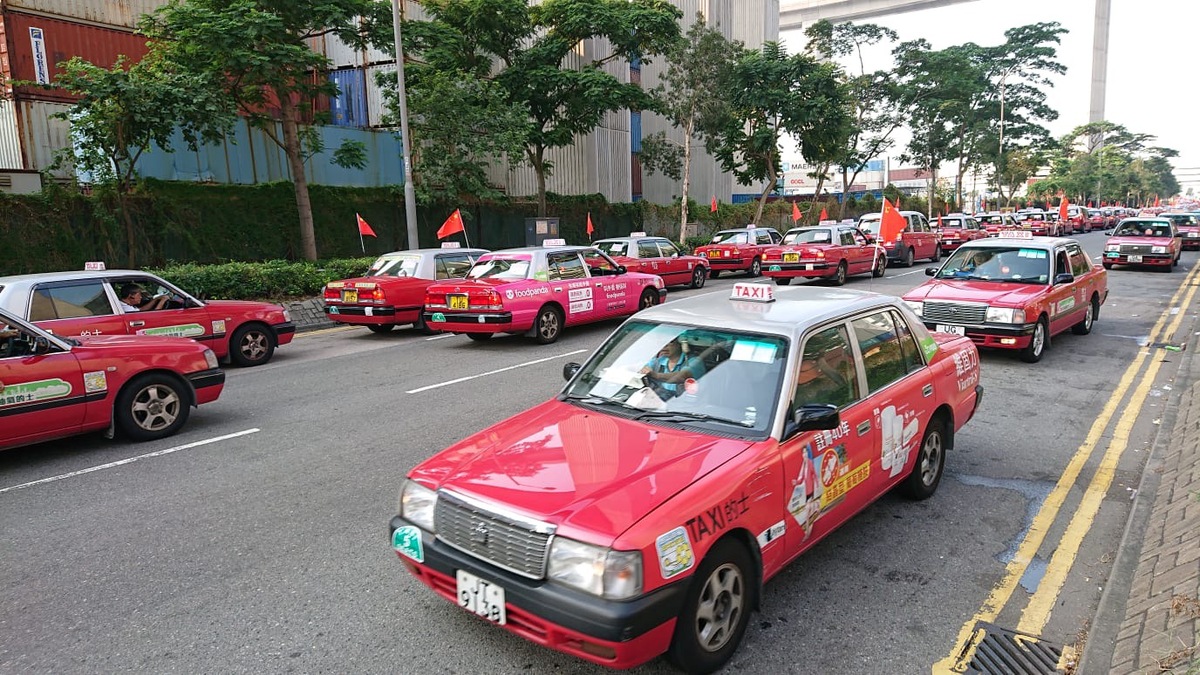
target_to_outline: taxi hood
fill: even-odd
[[[973,302],[1011,306],[1022,306],[1046,290],[1046,284],[1030,284],[992,281],[937,279],[927,282],[905,295],[903,299],[914,301]]]
[[[431,457],[413,469],[408,476],[433,487],[454,490],[559,526],[561,532],[578,529],[615,538],[678,492],[749,448],[749,441],[724,438],[638,422],[552,400],[472,436]]]

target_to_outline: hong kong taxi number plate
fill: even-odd
[[[712,258],[716,258],[720,256],[720,251],[712,250],[711,250],[707,252],[708,257]]]
[[[935,331],[954,335],[965,336],[965,327],[954,325],[946,325],[938,324]]]
[[[465,609],[492,622],[502,625],[506,624],[505,591],[500,586],[464,571],[456,570],[458,604]]]
[[[1143,259],[1141,255],[1128,255],[1128,262],[1133,263],[1140,263]]]
[[[342,301],[346,303],[358,303],[358,290],[342,290]]]
[[[794,263],[799,261],[799,253],[783,253],[783,262]]]
[[[453,309],[465,310],[469,308],[467,295],[461,294],[448,295],[448,308]]]

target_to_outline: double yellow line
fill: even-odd
[[[976,651],[973,638],[977,622],[993,622],[1008,602],[1030,563],[1042,546],[1068,495],[1143,366],[1155,349],[1147,344],[1129,366],[1081,445],[1071,459],[1051,492],[1043,503],[1000,581],[993,589],[976,614],[961,627],[952,654],[932,665],[933,674],[964,672]],[[1126,448],[1133,425],[1161,367],[1161,361],[1155,359],[1141,377],[1120,421],[1115,428],[1104,455],[1047,567],[1045,574],[1023,611],[1017,631],[1035,635],[1043,631],[1084,539],[1111,484],[1122,451]],[[1195,284],[1200,275],[1200,264],[1196,264],[1171,299],[1170,305],[1154,325],[1149,338],[1151,344],[1173,335],[1177,331],[1196,292]],[[1165,333],[1163,329],[1171,315],[1170,307],[1179,307]]]

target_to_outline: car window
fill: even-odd
[[[421,260],[419,256],[401,256],[392,258],[382,257],[376,260],[372,265],[366,276],[371,277],[377,276],[396,277],[411,277],[416,276]]]
[[[900,344],[906,367],[906,373],[922,368],[925,364],[916,338],[913,334],[911,328],[902,316],[892,311],[891,318],[897,328]]]
[[[856,230],[851,232],[854,240],[857,245],[867,245],[867,240],[865,236],[859,231]]]
[[[1067,250],[1070,260],[1072,273],[1077,277],[1081,276],[1090,271],[1091,265],[1087,256],[1078,245],[1073,244],[1068,246]]]
[[[1015,245],[1011,247],[992,246],[981,248],[964,246],[955,251],[937,272],[934,278],[945,279],[962,279],[1033,284],[1049,284],[1049,254],[1046,250]]]
[[[679,250],[672,242],[665,240],[657,240],[661,255],[664,257],[676,257],[681,254]]]
[[[116,313],[105,291],[103,281],[97,280],[89,282],[66,285],[44,285],[36,288],[32,300],[29,321],[37,321],[94,316],[108,316]]]
[[[581,252],[582,258],[593,277],[597,276],[616,275],[620,273],[619,267],[616,262],[594,249],[588,249]]]
[[[1059,249],[1056,253],[1056,267],[1055,274],[1069,273],[1073,273],[1069,264],[1066,251],[1063,249]]]
[[[844,325],[838,325],[824,330],[809,337],[805,344],[797,380],[793,403],[796,408],[811,404],[834,405],[841,408],[860,399],[858,376],[847,330]]]
[[[554,253],[547,256],[547,262],[549,270],[549,281],[555,281],[581,279],[587,276],[584,265],[577,252]]]
[[[19,326],[10,326],[0,319],[0,359],[33,355],[36,336]],[[6,401],[2,390],[0,390],[0,405],[18,402],[14,399]],[[18,390],[10,389],[10,393]]]
[[[628,249],[628,242],[624,241],[602,241],[595,243],[596,247],[611,256],[626,256]]]
[[[811,243],[826,244],[831,242],[831,230],[824,228],[803,228],[805,229],[792,230],[787,233],[782,242],[786,244],[798,244]]]
[[[883,311],[853,321],[852,325],[862,354],[864,368],[870,393],[876,392],[907,374],[908,367],[891,312]]]
[[[661,257],[660,251],[654,242],[650,240],[638,240],[638,258],[656,258]]]
[[[437,279],[464,278],[472,265],[472,259],[466,254],[454,254],[452,255],[441,255],[437,257]]]
[[[468,278],[491,278],[511,280],[527,279],[531,265],[531,260],[524,258],[515,258],[493,257],[480,260],[469,270]]]
[[[717,244],[717,243],[726,244],[746,244],[750,242],[749,233],[746,231],[723,231],[714,235],[710,243]]]
[[[772,237],[770,231],[757,231],[756,234],[757,243],[761,245],[769,245],[775,243],[775,241]]]
[[[847,246],[851,246],[855,245],[855,238],[853,233],[849,231],[844,230],[840,232],[841,244]]]

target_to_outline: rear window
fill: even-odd
[[[749,233],[745,231],[738,231],[736,232],[719,232],[713,236],[711,243],[716,244],[750,244]]]
[[[44,286],[35,289],[31,304],[29,321],[39,321],[96,316],[108,316],[115,313],[101,281],[96,281],[83,284],[77,284],[66,286],[48,287]]]

